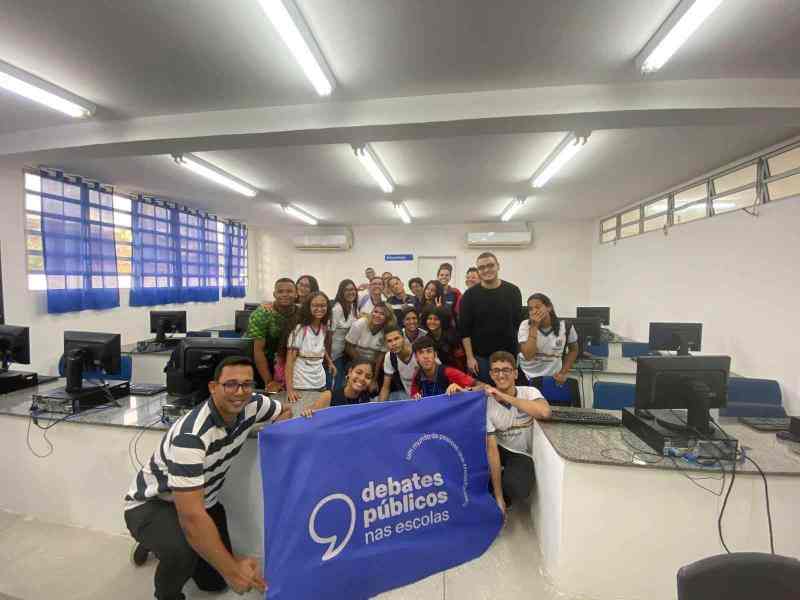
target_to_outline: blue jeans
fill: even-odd
[[[490,362],[488,357],[475,356],[479,367],[479,372],[477,376],[477,379],[482,382],[490,385],[494,385],[494,383],[490,377],[489,371],[490,369]],[[472,372],[468,374],[473,375]]]
[[[347,368],[349,361],[344,354],[338,358],[334,362],[335,367],[336,365],[337,373],[335,379],[333,383],[333,387],[328,389],[338,389],[344,386],[344,382],[346,375]]]

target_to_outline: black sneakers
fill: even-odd
[[[148,559],[150,551],[142,545],[137,543],[134,547],[131,554],[131,559],[134,565],[141,566],[145,564]]]

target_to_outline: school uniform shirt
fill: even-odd
[[[216,504],[230,466],[251,430],[259,424],[274,421],[282,410],[280,402],[260,394],[253,394],[249,403],[245,405],[232,425],[226,424],[211,398],[174,422],[166,433],[149,461],[138,471],[125,497],[126,503],[125,510],[129,510],[155,498],[169,502],[174,502],[173,492],[203,489],[205,508],[211,508]]]
[[[360,317],[352,326],[344,339],[355,346],[359,357],[374,363],[379,354],[387,350],[382,329],[373,334],[369,327],[368,321],[367,317]]]
[[[368,390],[363,391],[355,398],[348,398],[344,392],[344,386],[343,386],[332,391],[332,394],[330,406],[338,406],[353,405],[365,403],[369,403],[372,399]]]
[[[487,433],[494,433],[499,444],[507,449],[532,454],[532,427],[534,418],[516,407],[503,404],[499,402],[491,396],[487,396]],[[544,397],[536,387],[522,386],[516,386],[516,397],[525,400],[536,400]]]
[[[578,337],[575,328],[570,326],[568,334],[566,330],[567,325],[565,321],[561,319],[558,333],[554,332],[552,328],[545,330],[539,329],[537,337],[537,350],[532,360],[526,360],[521,351],[518,356],[519,367],[528,378],[557,374],[561,369],[563,364],[562,358],[566,344],[577,343]],[[530,322],[528,318],[519,325],[518,340],[520,345],[527,341],[530,334]]]
[[[332,311],[331,330],[332,334],[331,355],[332,360],[337,361],[344,353],[346,336],[350,328],[357,319],[357,309],[352,310],[345,320],[343,306],[337,301],[333,306]]]
[[[417,328],[417,333],[414,337],[410,337],[408,333],[404,327],[402,331],[404,338],[412,344],[416,340],[423,336],[427,335],[427,331],[421,328]]]
[[[367,293],[360,298],[358,304],[358,310],[359,316],[369,316],[372,312],[375,306],[375,305],[369,293]]]
[[[407,363],[398,355],[396,355],[398,368],[397,369],[401,383],[406,393],[411,397],[411,390],[414,376],[418,368],[418,365],[415,354],[412,352]],[[395,370],[392,364],[391,357],[391,353],[387,353],[384,359],[383,369],[385,374],[390,377],[395,374]]]
[[[415,307],[414,298],[413,296],[406,295],[403,297],[397,297],[393,295],[387,298],[386,303],[391,307],[394,312],[396,320],[400,323],[402,323],[403,311],[408,308]]]
[[[326,383],[326,376],[324,367],[326,328],[323,324],[316,332],[311,326],[297,325],[288,340],[287,348],[294,349],[298,351],[294,364],[293,379],[293,387],[298,390],[318,390],[324,388]]]

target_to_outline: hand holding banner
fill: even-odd
[[[259,436],[265,508],[265,551],[269,599],[318,600],[329,598],[365,599],[395,587],[402,586],[475,558],[489,547],[502,526],[502,516],[488,488],[485,394],[481,391],[407,401],[356,405],[322,410],[309,419],[298,419],[265,429]]]

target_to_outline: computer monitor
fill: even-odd
[[[6,325],[0,325],[0,372],[7,372],[11,363],[30,364],[30,354],[29,327]]]
[[[687,409],[687,417],[683,429],[700,432],[705,434],[710,432],[709,408],[723,408],[727,403],[727,389],[731,359],[726,356],[671,356],[663,357],[643,356],[638,358],[635,389],[635,409]],[[657,419],[658,424],[671,429],[676,429],[674,420]]]
[[[702,323],[681,323],[651,322],[649,329],[649,349],[654,350],[677,351],[678,355],[684,356],[688,355],[690,350],[695,351],[701,351]]]
[[[577,307],[576,313],[578,318],[600,318],[602,325],[608,326],[610,323],[610,307]]]
[[[242,310],[249,311],[254,311],[258,309],[261,305],[258,303],[245,303],[244,305],[244,309]]]
[[[186,333],[187,327],[186,311],[155,311],[150,311],[150,332],[156,334],[156,342],[163,343],[166,339],[165,334],[170,333]]]
[[[566,319],[568,323],[574,327],[578,336],[579,352],[579,357],[585,353],[586,349],[590,342],[599,342],[602,336],[601,319],[595,317],[593,318],[582,318]]]
[[[234,327],[236,332],[242,335],[246,334],[248,328],[250,316],[252,313],[252,311],[242,310],[236,310],[235,313]]]
[[[121,342],[119,334],[107,333],[72,331],[64,331],[64,348],[66,384],[65,388],[68,393],[77,393],[83,388],[83,371],[88,370],[96,370],[111,374],[119,372],[121,359]]]
[[[182,396],[181,404],[193,406],[208,398],[208,384],[213,378],[214,371],[221,360],[231,356],[243,356],[253,361],[253,340],[249,338],[187,338],[182,340],[177,350],[176,361],[176,374],[177,380],[167,377],[168,393]]]

